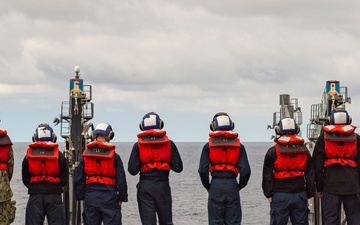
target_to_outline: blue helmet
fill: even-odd
[[[212,122],[210,124],[210,129],[211,131],[224,130],[233,130],[235,125],[233,121],[230,118],[226,112],[218,112],[213,118]]]
[[[276,134],[280,135],[289,134],[297,134],[300,132],[300,128],[299,127],[296,123],[296,121],[292,118],[285,118],[281,119],[278,125],[278,126],[275,127],[275,130]]]
[[[97,139],[96,138],[97,135],[101,135],[106,137],[109,139],[107,140],[112,140],[114,136],[114,133],[112,129],[111,125],[110,125],[106,123],[99,123],[95,128],[95,130],[93,132],[93,139]]]
[[[347,111],[345,110],[333,110],[331,113],[329,118],[328,119],[329,124],[336,124],[340,125],[351,124],[352,120],[353,119],[349,116]]]
[[[43,141],[47,142],[50,141],[55,143],[57,138],[51,127],[47,124],[40,124],[36,129],[34,134],[32,138],[33,140],[33,142],[39,141]]]
[[[140,130],[145,131],[143,130],[158,129],[162,129],[164,125],[164,122],[160,119],[159,115],[154,112],[150,112],[150,113],[145,114],[141,121],[139,125]]]

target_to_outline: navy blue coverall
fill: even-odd
[[[60,182],[58,183],[45,181],[39,182],[29,182],[32,176],[29,172],[29,163],[26,155],[22,163],[22,179],[23,183],[28,189],[29,198],[26,209],[26,219],[25,224],[28,225],[39,224],[43,224],[46,216],[49,224],[54,225],[66,225],[65,215],[62,197],[63,188],[67,183],[69,174],[69,170],[67,161],[65,157],[61,151],[59,151],[59,156],[58,163],[60,171]]]
[[[140,180],[137,186],[137,197],[138,205],[141,221],[143,225],[156,225],[156,214],[158,215],[159,225],[172,225],[172,204],[171,189],[169,183],[169,171],[156,169],[145,172],[141,172],[141,166],[138,143],[136,142],[133,147],[128,164],[128,170],[131,175],[136,175],[140,172]],[[171,146],[171,154],[170,169],[179,174],[183,169],[183,163],[177,148],[174,142],[170,140]]]
[[[239,191],[246,186],[250,177],[251,171],[247,156],[246,150],[244,146],[240,143],[240,155],[238,163],[240,169],[239,182],[237,182],[237,175],[232,171],[215,171],[211,173],[212,178],[210,184],[209,173],[209,167],[210,163],[209,154],[209,143],[206,143],[203,148],[200,159],[198,171],[201,179],[202,184],[208,192],[208,216],[209,224],[214,225],[237,225],[241,224],[242,215]]]
[[[266,198],[272,198],[270,205],[270,225],[284,225],[288,224],[289,216],[292,224],[308,224],[308,199],[314,196],[315,185],[314,183],[315,177],[312,158],[309,152],[308,153],[304,178],[300,176],[281,179],[274,179],[274,166],[277,156],[275,147],[271,146],[268,150],[264,158],[263,171],[262,186],[263,192]]]
[[[357,167],[355,168],[348,165],[343,166],[339,164],[334,164],[324,167],[325,155],[325,145],[324,134],[322,131],[316,143],[313,154],[317,192],[323,192],[323,196],[322,200],[324,215],[324,224],[329,225],[336,225],[340,223],[340,216],[341,204],[343,204],[348,225],[356,225],[360,224],[360,137],[357,133],[357,154],[356,159]]]
[[[75,173],[74,184],[75,192],[77,200],[84,200],[84,211],[83,216],[85,225],[100,225],[102,221],[104,225],[121,225],[121,206],[119,202],[128,202],[127,186],[125,173],[122,160],[118,154],[115,154],[114,164],[116,171],[116,180],[117,186],[96,183],[86,184],[86,175],[84,171],[84,160],[82,157]]]

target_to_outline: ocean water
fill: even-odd
[[[182,142],[176,143],[183,161],[184,169],[181,173],[170,172],[170,184],[172,193],[173,205],[173,221],[175,225],[208,225],[207,206],[207,192],[202,185],[197,171],[202,148],[205,142]],[[267,143],[253,142],[244,142],[252,172],[248,185],[240,191],[240,196],[242,208],[242,225],[264,225],[269,224],[269,204],[262,192],[261,184],[262,174],[262,167],[264,156],[268,148],[272,146],[271,142]],[[137,206],[136,193],[136,187],[139,177],[130,175],[127,171],[127,164],[133,144],[133,143],[119,143],[115,143],[117,148],[117,152],[122,158],[126,172],[128,188],[129,201],[122,204],[122,221],[124,225],[141,225],[140,219]],[[11,184],[14,195],[13,199],[17,201],[16,205],[17,209],[15,222],[12,224],[21,225],[25,224],[25,211],[28,198],[27,189],[22,183],[21,174],[21,164],[26,152],[28,143],[14,143],[14,150],[15,164],[14,173]],[[61,151],[64,149],[64,144],[59,143]]]

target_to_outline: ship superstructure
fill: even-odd
[[[298,126],[299,126],[299,128],[302,123],[302,116],[301,107],[298,106],[298,99],[296,98],[290,98],[290,94],[281,94],[279,97],[280,110],[276,112],[273,113],[273,121],[271,125],[268,125],[267,129],[274,129],[278,124],[281,119],[286,118],[293,118]],[[276,135],[272,135],[270,139],[276,138]],[[301,136],[301,132],[297,135]]]
[[[351,99],[348,95],[348,88],[340,86],[340,82],[336,80],[328,80],[326,83],[320,103],[311,105],[310,114],[310,121],[307,125],[307,137],[308,141],[306,145],[312,155],[317,140],[321,133],[323,128],[326,124],[332,110],[336,108],[340,108],[345,109],[347,103],[351,104]],[[280,110],[273,113],[273,121],[272,125],[268,125],[267,129],[274,129],[282,118],[293,118],[299,127],[302,123],[302,116],[301,109],[298,105],[298,98],[290,98],[290,95],[286,94],[280,94]],[[321,200],[316,196],[308,200],[308,204],[310,212],[309,215],[309,225],[323,225],[321,204]],[[346,225],[346,219],[344,214],[344,210],[341,210],[341,221],[338,225]],[[277,135],[272,135],[271,139],[277,138]],[[300,132],[298,136],[302,136]],[[292,223],[289,220],[289,225]]]
[[[61,137],[65,139],[66,147],[64,153],[69,165],[69,181],[64,191],[64,199],[66,218],[66,225],[75,225],[82,224],[82,203],[76,200],[74,194],[74,178],[75,170],[79,163],[80,158],[85,148],[88,141],[91,140],[91,132],[93,129],[93,125],[90,120],[94,117],[94,106],[92,102],[92,89],[91,85],[85,85],[83,81],[80,77],[80,67],[76,66],[75,69],[75,78],[70,79],[69,101],[63,101],[61,105],[61,112],[60,116],[55,118],[54,121],[55,125],[60,124],[60,131]]]

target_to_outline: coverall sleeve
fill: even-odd
[[[76,169],[74,179],[74,188],[77,201],[78,200],[84,200],[86,184],[86,176],[84,172],[84,161],[82,157],[78,166]]]
[[[357,156],[356,161],[358,166],[358,170],[359,176],[360,178],[360,137],[357,133]],[[360,183],[360,180],[359,181]]]
[[[60,153],[59,156],[59,163],[60,173],[60,177],[61,183],[59,184],[63,187],[67,184],[69,176],[69,170],[68,163],[63,153]]]
[[[324,136],[322,132],[316,142],[315,147],[313,153],[313,159],[315,174],[315,178],[316,188],[318,192],[322,192],[323,190],[323,179],[324,163],[325,159],[324,142]]]
[[[139,152],[138,143],[136,142],[133,146],[128,162],[128,172],[132,175],[134,176],[140,172],[140,165],[141,167]]]
[[[9,148],[10,153],[9,151],[9,153],[8,166],[8,178],[10,182],[11,180],[13,175],[14,167],[14,157],[13,148],[11,145]]]
[[[310,198],[314,196],[315,188],[315,176],[314,169],[313,160],[309,152],[308,156],[307,165],[305,173],[306,185],[306,189],[307,197]]]
[[[274,163],[276,159],[275,149],[276,148],[272,147],[270,148],[269,148],[264,158],[263,169],[262,186],[263,192],[266,198],[268,198],[272,197],[273,193],[274,178],[273,173],[274,167]]]
[[[172,155],[170,163],[171,170],[173,170],[175,172],[180,173],[183,169],[183,163],[181,157],[177,148],[177,147],[173,141],[169,141],[171,142],[171,147]]]
[[[126,177],[124,169],[123,163],[120,156],[117,153],[116,156],[116,177],[118,192],[118,200],[123,202],[127,202],[128,201],[127,184]]]
[[[247,155],[245,147],[241,144],[240,148],[240,152],[239,163],[240,169],[239,186],[239,190],[240,190],[246,186],[250,177],[251,173],[251,170]]]
[[[210,162],[209,157],[209,145],[207,142],[203,147],[200,158],[198,172],[200,176],[202,184],[207,190],[210,188],[209,169]]]
[[[30,175],[28,171],[29,166],[28,163],[27,157],[25,156],[22,163],[22,180],[24,185],[28,188],[30,187]]]

